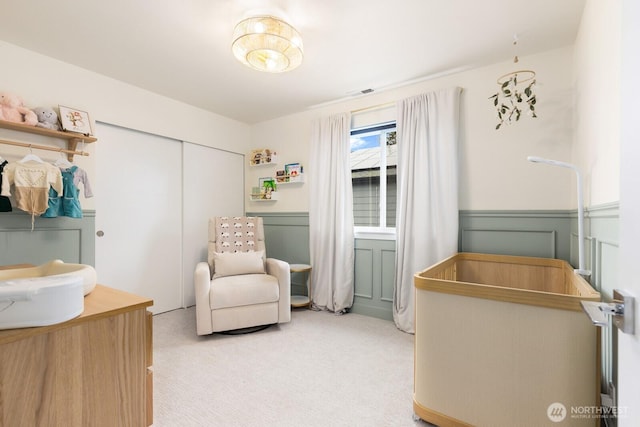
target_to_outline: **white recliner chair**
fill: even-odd
[[[290,268],[287,262],[266,257],[263,221],[260,217],[217,217],[209,219],[208,247],[208,262],[199,262],[195,270],[196,323],[198,335],[206,335],[214,332],[227,331],[257,326],[288,322],[291,318],[290,295]]]

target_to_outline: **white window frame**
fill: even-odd
[[[377,226],[360,226],[354,225],[354,230],[355,238],[373,239],[382,240],[395,240],[396,232],[396,227],[387,227],[387,155],[386,142],[386,134],[393,131],[397,131],[395,121],[367,126],[351,130],[351,135],[366,135],[370,133],[379,133],[379,143],[381,148],[379,172],[380,191],[378,211],[381,225]],[[393,127],[384,128],[393,124]],[[368,128],[372,131],[367,132]]]

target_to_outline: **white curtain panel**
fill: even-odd
[[[313,302],[315,307],[339,313],[343,313],[352,306],[354,295],[354,234],[352,189],[350,163],[350,114],[344,113],[312,121],[312,131],[309,174],[310,198],[309,220],[310,226],[310,255],[312,264]]]
[[[458,244],[458,151],[460,88],[452,88],[411,97],[398,102],[397,135],[398,154],[397,175],[398,196],[396,218],[396,273],[394,287],[393,316],[397,327],[404,332],[414,333],[414,274],[457,252]]]

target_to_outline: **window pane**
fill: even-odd
[[[386,211],[386,226],[391,228],[395,228],[396,224],[396,197],[397,193],[396,176],[396,165],[392,166],[388,166],[387,168]]]
[[[386,189],[386,226],[390,228],[395,228],[396,224],[396,207],[397,189],[396,180],[397,158],[396,131],[394,130],[386,133],[386,162],[387,166]]]
[[[375,173],[375,171],[358,171],[352,173],[353,193],[354,226],[380,226],[380,220],[379,209],[380,185],[379,176],[362,176],[358,177],[360,174]]]
[[[395,140],[396,133],[392,124],[354,131],[351,137],[351,166],[353,193],[354,225],[362,227],[395,227],[395,205],[396,193],[395,172],[397,160]],[[381,219],[386,216],[386,220]]]
[[[379,211],[380,193],[380,175],[379,170],[380,148],[380,132],[370,132],[351,137],[351,162],[353,193],[354,226],[372,226],[376,227],[380,225],[380,215]]]

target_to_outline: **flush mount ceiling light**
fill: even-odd
[[[303,44],[299,33],[287,23],[272,16],[257,16],[245,19],[237,24],[234,30],[232,48],[234,56],[242,63],[256,70],[275,73],[293,70],[301,64],[303,56]]]

